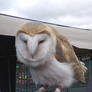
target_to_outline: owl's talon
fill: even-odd
[[[61,90],[62,86],[60,85],[58,85],[55,91],[56,92],[61,92]]]
[[[57,88],[56,88],[55,92],[61,92],[61,89]]]
[[[48,88],[48,86],[46,85],[44,85],[35,92],[46,92],[46,88]]]
[[[45,92],[47,90],[43,87],[39,88],[36,92]]]

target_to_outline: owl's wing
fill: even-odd
[[[58,35],[57,38],[57,45],[58,43],[57,51],[58,49],[57,53],[59,50],[59,53],[56,54],[56,57],[59,61],[61,59],[61,63],[63,61],[71,64],[73,68],[75,74],[75,78],[78,80],[79,80],[84,83],[85,83],[84,71],[85,72],[86,71],[86,67],[80,62],[75,53],[72,46],[66,38],[67,37],[61,36],[63,35]],[[61,54],[61,55],[60,57],[60,52]],[[62,57],[63,58],[59,58],[61,57]]]

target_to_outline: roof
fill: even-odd
[[[92,30],[88,29],[84,29],[72,27],[61,25],[54,24],[48,23],[55,28],[59,33],[67,37],[71,44],[79,48],[88,49],[92,49]],[[2,35],[6,35],[15,36],[16,34],[16,32],[19,26],[26,23],[31,22],[36,20],[27,19],[13,16],[8,15],[0,14],[0,34]]]

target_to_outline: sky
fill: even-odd
[[[75,27],[90,29],[92,29],[92,0],[0,0],[0,13],[2,13],[10,15],[22,17],[31,19],[36,20],[38,20],[46,22],[58,24],[63,25]]]

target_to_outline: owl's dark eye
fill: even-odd
[[[42,40],[38,42],[40,43],[38,44],[41,44],[46,40]]]
[[[27,40],[23,40],[24,43],[27,44]]]

